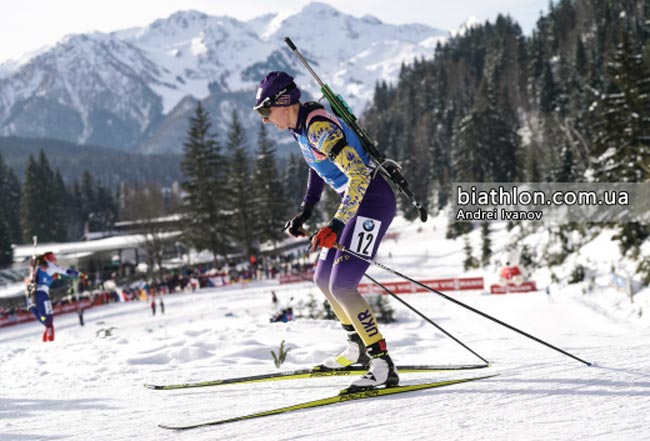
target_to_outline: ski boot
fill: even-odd
[[[368,372],[356,380],[352,382],[348,388],[341,391],[341,394],[352,393],[375,389],[382,386],[387,387],[385,388],[399,386],[399,377],[395,366],[387,351],[385,340],[381,340],[366,349],[371,358]]]
[[[337,355],[329,357],[322,363],[313,368],[314,371],[326,371],[334,369],[338,369],[350,366],[354,364],[359,364],[364,367],[367,367],[370,361],[370,357],[367,355],[366,350],[360,336],[357,334],[352,325],[343,325],[343,328],[348,332],[348,336],[345,349]]]
[[[52,326],[47,326],[42,336],[42,341],[45,342],[49,342],[54,341],[54,327]]]

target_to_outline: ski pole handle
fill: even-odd
[[[285,224],[281,231],[286,231],[290,228],[291,224],[291,220],[287,220]],[[308,236],[308,233],[303,226],[298,229],[299,232],[303,233],[302,235],[306,237]]]
[[[292,51],[297,51],[297,47],[295,45],[289,37],[285,37],[285,41]]]

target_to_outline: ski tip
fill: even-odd
[[[475,377],[467,379],[469,381],[471,381],[475,379],[479,380],[482,379],[487,379],[496,377],[500,376],[500,373],[496,373],[492,374],[479,377]]]
[[[162,429],[176,431],[182,431],[190,428],[194,428],[191,426],[174,426],[163,424],[158,424],[158,427]]]
[[[144,386],[145,388],[153,390],[161,389],[161,387],[157,385],[150,384],[146,384],[145,382]]]

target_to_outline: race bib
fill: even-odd
[[[43,303],[46,315],[50,315],[53,314],[53,309],[52,304],[50,300],[47,300],[43,302]]]
[[[370,257],[374,254],[375,246],[381,225],[381,221],[363,216],[358,216],[356,222],[354,231],[349,248],[353,251],[359,254]]]

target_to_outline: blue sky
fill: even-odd
[[[65,35],[95,31],[107,32],[130,27],[144,26],[159,18],[164,18],[179,10],[194,9],[213,15],[226,15],[243,20],[252,18],[271,12],[287,12],[298,9],[311,2],[307,0],[285,0],[281,2],[264,0],[37,0],[4,1],[0,18],[0,62],[17,57],[46,45],[55,43]],[[454,29],[472,15],[482,20],[493,20],[498,13],[507,13],[520,23],[525,33],[529,34],[540,14],[548,10],[548,0],[354,0],[323,0],[343,12],[357,16],[372,15],[387,23],[398,24],[417,22],[443,29]]]

